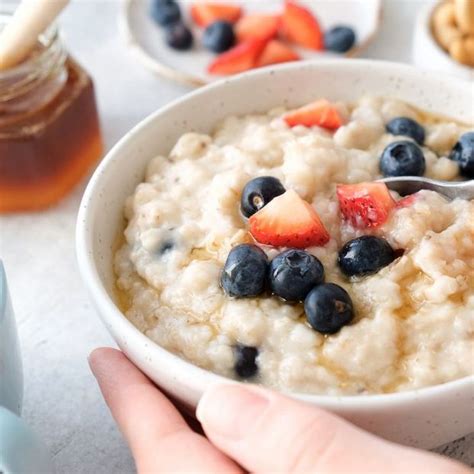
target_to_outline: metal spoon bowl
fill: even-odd
[[[402,196],[413,194],[421,190],[428,190],[435,191],[443,195],[449,199],[461,199],[470,200],[474,199],[474,180],[455,182],[442,181],[421,177],[392,177],[379,180],[380,182],[384,182],[388,188],[399,193]]]

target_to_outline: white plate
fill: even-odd
[[[195,26],[189,16],[190,1],[181,1],[180,6],[186,23],[191,26],[195,37],[195,45],[190,51],[180,52],[169,48],[164,41],[162,28],[153,21],[149,14],[149,8],[151,0],[124,0],[120,21],[120,29],[128,44],[136,54],[145,67],[162,76],[183,83],[196,86],[203,85],[219,78],[206,74],[207,67],[215,55],[205,50],[200,43],[201,29]],[[356,56],[373,40],[379,28],[381,21],[381,0],[322,0],[318,1],[298,0],[301,4],[311,9],[317,16],[324,30],[339,24],[345,24],[351,26],[356,31],[357,43],[345,56]],[[261,11],[277,12],[283,8],[283,0],[274,0],[238,2],[234,0],[234,3],[243,4],[246,13]],[[302,57],[309,59],[334,57],[334,54],[324,52],[319,53],[303,48],[296,48]],[[230,0],[222,0],[228,4]]]

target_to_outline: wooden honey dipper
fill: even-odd
[[[0,33],[0,71],[11,68],[25,60],[37,44],[40,34],[44,32],[67,4],[70,0],[23,0],[15,12],[11,20],[4,29]]]

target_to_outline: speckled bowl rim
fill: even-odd
[[[235,381],[203,369],[164,349],[142,333],[128,320],[108,294],[101,280],[93,255],[93,220],[94,202],[103,191],[101,184],[102,176],[107,173],[108,167],[116,160],[120,160],[121,151],[125,144],[138,134],[159,116],[165,115],[170,109],[200,94],[206,94],[210,91],[217,91],[230,83],[255,76],[269,74],[269,67],[235,76],[213,83],[184,95],[154,112],[129,131],[107,154],[98,167],[87,186],[79,208],[76,231],[76,249],[80,273],[85,284],[108,331],[126,334],[128,347],[145,347],[153,352],[174,378],[202,392],[209,386],[224,382],[231,383]],[[412,402],[423,403],[442,396],[452,396],[458,392],[472,391],[474,387],[474,375],[465,377],[444,383],[415,390],[383,394],[345,395],[322,395],[283,391],[286,395],[323,407],[336,410],[355,409],[361,413],[366,413],[373,409],[379,408],[388,409]],[[284,71],[314,65],[321,67],[337,65],[340,69],[365,66],[373,68],[378,67],[392,71],[395,75],[416,76],[422,79],[423,74],[430,75],[430,71],[422,71],[412,66],[390,62],[357,59],[349,60],[334,59],[309,61],[303,66],[299,62],[276,66],[273,70]],[[470,83],[456,78],[445,77],[451,83],[457,83],[462,88]]]

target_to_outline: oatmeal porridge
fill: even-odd
[[[291,112],[278,107],[265,115],[226,118],[211,135],[192,133],[182,135],[168,156],[158,156],[148,164],[145,179],[127,200],[125,240],[115,256],[115,272],[126,315],[134,325],[156,343],[200,367],[234,378],[249,380],[283,390],[327,394],[354,394],[395,392],[439,384],[474,373],[474,201],[449,200],[430,190],[402,198],[375,181],[383,176],[420,175],[443,180],[474,179],[474,133],[468,127],[446,119],[433,118],[400,101],[370,97],[351,104],[319,101]]]

